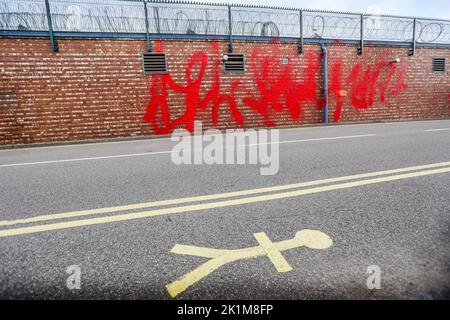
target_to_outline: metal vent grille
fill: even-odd
[[[162,74],[167,72],[167,65],[166,54],[164,53],[160,53],[144,52],[142,55],[143,64],[143,68],[144,74]]]
[[[228,55],[227,53],[228,59],[224,61],[224,64],[225,72],[230,73],[244,73],[245,71],[245,55],[243,54],[233,53],[229,53]]]
[[[445,58],[433,58],[432,66],[433,72],[445,72]]]

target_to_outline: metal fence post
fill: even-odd
[[[301,54],[303,53],[304,35],[303,37],[303,10],[301,10],[299,11],[299,15],[300,33],[300,40],[298,49],[298,53]]]
[[[154,12],[156,20],[156,28],[157,34],[160,34],[161,33],[160,20],[159,13],[159,9],[158,7],[154,7]]]
[[[228,49],[228,53],[232,53],[233,51],[232,33],[232,18],[231,7],[232,6],[228,5],[228,24],[229,38]]]
[[[413,30],[412,47],[410,49],[409,54],[410,56],[414,56],[416,52],[416,28],[417,22],[415,17],[413,20]]]
[[[47,17],[48,27],[49,31],[49,35],[51,46],[53,52],[58,52],[58,46],[55,38],[54,33],[52,22],[51,12],[50,9],[49,0],[45,0],[45,6]]]
[[[362,55],[364,50],[364,14],[361,14],[360,21],[360,44],[357,50],[358,55]]]
[[[152,52],[152,44],[150,38],[149,30],[148,11],[147,4],[147,0],[145,0],[143,1],[144,5],[145,23],[146,35],[146,44],[147,50],[148,52]]]

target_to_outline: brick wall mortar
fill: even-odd
[[[157,135],[151,124],[143,120],[151,97],[150,92],[151,83],[159,78],[142,74],[141,54],[145,49],[145,41],[134,39],[96,39],[58,38],[59,53],[51,53],[48,38],[20,38],[2,37],[0,41],[0,145],[40,143],[148,135]],[[416,56],[408,58],[408,48],[366,45],[364,57],[356,55],[356,47],[337,42],[328,46],[330,69],[338,62],[342,63],[341,93],[343,102],[340,121],[349,122],[446,118],[450,118],[450,50],[443,48],[418,48]],[[243,97],[261,98],[255,79],[261,75],[261,64],[251,60],[253,50],[259,50],[261,57],[255,56],[260,63],[267,56],[271,57],[276,67],[266,79],[268,85],[280,78],[283,69],[282,58],[288,58],[293,70],[293,81],[297,83],[304,81],[308,70],[308,52],[320,62],[320,45],[307,44],[303,55],[297,54],[297,43],[288,43],[235,41],[234,52],[246,53],[248,71],[242,75],[225,74],[220,69],[221,93],[230,94],[233,80],[242,82],[235,95],[238,108],[244,119],[243,127],[267,127],[267,120],[263,115],[244,103]],[[217,41],[218,53],[211,52],[213,40],[163,40],[161,44],[168,56],[169,74],[178,85],[187,85],[185,71],[190,57],[196,52],[207,53],[207,67],[200,91],[201,99],[214,83],[214,65],[226,51],[227,41]],[[355,90],[349,77],[356,64],[360,64],[362,76],[368,67],[381,62],[386,64],[381,78],[376,84],[374,101],[370,106],[357,108],[352,105],[351,97]],[[280,100],[281,109],[273,111],[274,105],[267,106],[268,116],[275,125],[280,127],[322,123],[324,114],[316,101],[305,101],[300,104],[302,112],[298,120],[289,113],[284,96]],[[398,57],[402,60],[397,70],[404,68],[405,76],[402,82],[407,86],[399,94],[387,95],[384,102],[380,101],[379,86],[388,75],[389,63]],[[169,91],[167,101],[172,119],[182,115],[186,108],[185,94]],[[218,129],[233,128],[237,125],[225,103],[218,111]],[[447,72],[440,74],[431,72],[432,57],[447,57]],[[195,118],[202,121],[205,128],[213,127],[210,105],[204,110],[198,110]],[[322,97],[323,72],[321,67],[314,76],[316,96]],[[337,95],[331,91],[329,102],[331,123],[336,109]],[[333,74],[329,69],[331,87]],[[355,82],[365,83],[363,77]]]

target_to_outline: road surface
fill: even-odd
[[[288,129],[280,130],[280,167],[277,176],[260,176],[260,165],[176,165],[170,160],[173,143],[170,139],[142,140],[0,150],[0,298],[67,299],[93,298],[108,299],[431,299],[450,298],[450,120],[367,124]],[[329,238],[323,248],[312,248],[296,242],[296,233],[303,230],[315,230]],[[380,272],[380,289],[369,290],[367,269],[374,265]],[[212,260],[221,262],[213,268],[208,262]]]

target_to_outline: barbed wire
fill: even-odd
[[[54,31],[69,32],[146,33],[143,0],[49,0]],[[177,1],[160,0],[147,2],[149,27],[149,32],[155,34],[228,35],[228,6],[224,4],[208,4]],[[300,9],[237,5],[232,5],[231,15],[233,36],[251,36],[300,38]],[[355,40],[360,38],[361,19],[359,14],[344,12],[333,12],[314,10],[302,10],[303,20],[303,37],[308,38]],[[0,0],[0,30],[29,31],[44,31],[48,29],[44,0]],[[406,42],[412,41],[414,18],[382,15],[364,15],[364,36],[366,40],[395,41]],[[417,18],[416,23],[416,40],[420,42],[450,44],[450,21],[437,19]]]

